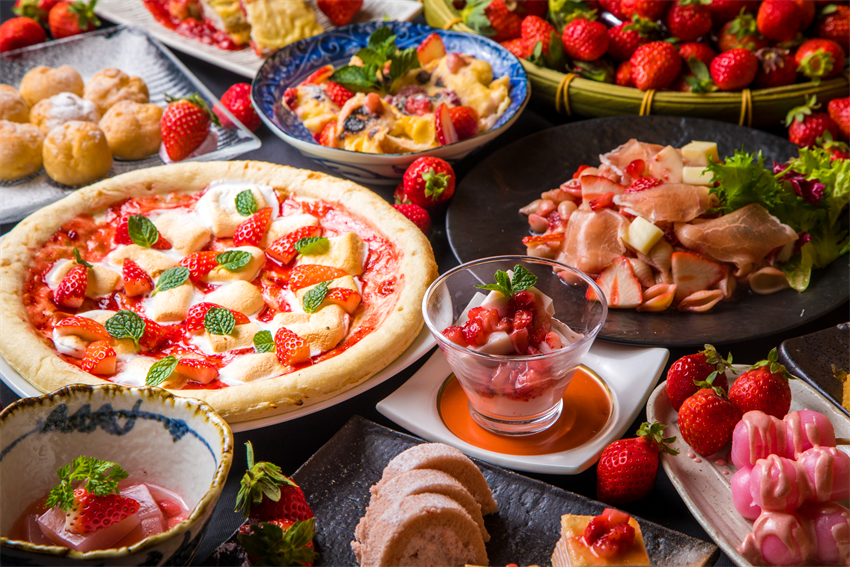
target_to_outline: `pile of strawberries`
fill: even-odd
[[[97,0],[76,0],[72,1],[58,0],[16,0],[13,11],[18,17],[11,18],[0,25],[0,53],[41,43],[47,40],[46,29],[54,39],[59,39],[94,30],[100,25],[100,21],[93,11]]]
[[[462,12],[466,24],[474,30],[499,42],[518,57],[564,72],[573,72],[585,78],[645,90],[653,89],[689,92],[738,91],[748,87],[756,89],[778,87],[801,81],[817,81],[838,76],[842,73],[850,45],[850,6],[828,0],[579,0],[467,0]]]

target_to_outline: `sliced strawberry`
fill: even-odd
[[[646,164],[644,160],[640,159],[637,159],[632,161],[626,166],[625,171],[630,177],[634,178],[639,177],[643,175],[646,169]]]
[[[673,281],[676,286],[675,297],[676,303],[696,292],[709,289],[726,276],[726,268],[693,252],[673,252],[671,259],[671,264]]]
[[[642,191],[662,184],[661,180],[650,177],[636,177],[631,183],[625,191],[625,193],[633,193]]]
[[[417,48],[417,55],[421,66],[424,67],[430,62],[441,58],[447,55],[443,41],[437,33],[432,33],[421,42]]]
[[[283,365],[292,365],[310,361],[310,348],[306,340],[282,326],[275,334],[275,351],[278,358]]]
[[[535,246],[552,243],[561,243],[564,239],[564,233],[551,233],[553,234],[548,234],[533,236],[527,236],[522,239],[522,243],[527,246]]]
[[[259,246],[268,229],[271,221],[272,207],[267,207],[254,214],[238,226],[233,237],[233,242],[234,246]]]
[[[614,200],[615,192],[608,192],[594,199],[590,203],[590,208],[594,211],[604,208],[612,208],[614,205]]]
[[[341,108],[349,99],[353,98],[354,93],[345,87],[333,81],[329,81],[325,84],[326,93],[329,99]]]
[[[80,307],[84,300],[87,287],[88,277],[88,267],[79,264],[72,267],[71,269],[62,279],[54,292],[54,301],[58,306],[63,307],[76,309]]]
[[[326,281],[342,277],[348,274],[343,270],[333,267],[314,264],[306,264],[297,266],[290,272],[289,289],[294,292],[300,289]]]
[[[585,175],[580,177],[582,196],[583,200],[590,202],[608,193],[613,193],[616,195],[622,194],[626,188],[621,185],[601,176]]]
[[[69,533],[78,534],[89,534],[123,520],[140,510],[138,502],[130,498],[123,497],[118,494],[109,494],[105,496],[97,496],[88,492],[83,488],[79,488],[74,491],[73,507],[65,513],[65,528]]]
[[[206,384],[217,378],[219,373],[217,368],[211,363],[201,359],[183,358],[177,363],[176,371],[185,376],[190,380],[199,383]]]
[[[620,256],[615,259],[597,278],[596,282],[602,290],[610,308],[633,308],[639,306],[643,301],[641,285],[634,274],[632,266],[627,258]],[[595,299],[592,289],[588,287],[588,299]]]
[[[85,317],[77,316],[72,316],[61,320],[54,325],[54,331],[57,336],[75,335],[87,341],[92,341],[107,340],[111,338],[104,326],[96,321]]]
[[[334,69],[333,65],[328,64],[320,68],[311,74],[302,84],[318,84],[329,78],[334,73]]]
[[[461,346],[465,347],[469,346],[464,336],[462,327],[458,326],[450,326],[443,330],[443,335],[449,340]]]
[[[458,136],[459,140],[464,140],[477,135],[479,128],[477,112],[473,108],[466,106],[453,107],[449,110],[452,124]]]
[[[185,330],[192,332],[200,331],[204,329],[204,319],[206,314],[210,309],[223,307],[219,305],[211,302],[203,302],[193,306],[188,310],[186,319],[184,323]],[[238,311],[228,310],[234,315],[236,325],[248,324],[250,321],[248,317]]]
[[[355,290],[347,288],[330,288],[326,296],[325,300],[329,302],[337,305],[344,309],[348,314],[353,314],[361,302],[361,294]]]
[[[90,344],[86,349],[81,365],[81,369],[89,373],[96,375],[111,375],[115,373],[117,356],[109,341],[105,340],[99,340]]]
[[[218,264],[216,260],[217,252],[209,251],[202,251],[196,252],[185,257],[180,260],[179,265],[188,268],[190,272],[190,279],[194,282],[201,282]]]
[[[283,96],[283,100],[286,106],[290,109],[294,111],[297,107],[298,97],[298,93],[297,88],[287,88],[284,92]]]
[[[157,349],[166,340],[168,333],[168,329],[165,327],[158,324],[152,320],[142,316],[145,326],[144,332],[139,341],[139,345],[142,350],[152,351]]]
[[[444,102],[438,106],[435,112],[435,126],[437,134],[437,140],[441,145],[445,145],[458,142],[460,139],[453,124],[450,109]]]
[[[298,253],[294,245],[303,238],[316,237],[323,235],[321,226],[306,226],[300,228],[281,237],[270,244],[265,251],[267,256],[283,264],[287,264],[293,260]]]
[[[314,136],[318,144],[328,147],[336,147],[336,123],[333,121],[326,123],[321,132]]]
[[[462,333],[464,338],[469,346],[483,346],[487,341],[487,336],[480,323],[477,319],[473,320],[469,320],[462,326]]]
[[[124,285],[125,295],[132,297],[144,295],[149,293],[153,290],[154,286],[153,280],[140,266],[130,259],[124,259],[122,266],[122,274]]]

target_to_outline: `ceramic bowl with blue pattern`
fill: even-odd
[[[232,461],[233,437],[228,424],[204,402],[175,396],[160,388],[128,388],[116,385],[91,386],[72,385],[43,396],[19,400],[0,412],[0,565],[189,565],[197,549],[224,485]],[[161,486],[181,496],[191,512],[185,520],[160,534],[151,536],[131,546],[82,553],[53,545],[39,545],[8,538],[15,523],[29,505],[45,496],[58,483],[57,470],[81,455],[119,463],[134,479]]]
[[[517,119],[528,102],[530,89],[526,74],[518,59],[496,42],[478,35],[436,29],[426,25],[407,22],[369,22],[341,28],[294,43],[276,52],[266,60],[253,81],[252,94],[253,103],[263,121],[276,135],[308,157],[342,176],[361,182],[383,184],[395,184],[403,175],[408,165],[421,156],[434,156],[455,163],[503,133]],[[372,154],[327,147],[317,143],[310,132],[282,102],[282,95],[287,88],[295,87],[321,66],[331,64],[337,68],[348,63],[352,55],[367,45],[369,36],[380,26],[390,27],[396,35],[396,44],[401,49],[418,46],[430,33],[439,33],[448,53],[457,52],[467,54],[488,62],[492,66],[494,79],[509,75],[511,105],[489,131],[459,142],[424,151],[404,154]]]

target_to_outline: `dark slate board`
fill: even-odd
[[[763,151],[768,166],[774,161],[782,162],[797,155],[796,147],[787,140],[756,130],[709,120],[662,116],[637,117],[633,116],[595,119],[566,124],[528,136],[493,153],[479,163],[461,182],[448,209],[447,236],[458,261],[466,262],[480,258],[510,254],[526,254],[520,239],[529,234],[527,219],[518,210],[540,196],[541,192],[555,188],[568,179],[580,165],[599,165],[599,156],[634,138],[644,141],[681,147],[692,140],[716,141],[721,156],[731,155],[741,147],[750,152]],[[625,309],[609,310],[608,319],[598,338],[621,343],[672,347],[731,343],[772,335],[809,322],[847,301],[850,288],[850,270],[846,254],[827,268],[815,271],[809,289],[802,294],[789,289],[766,297],[744,292],[736,301],[722,302],[707,314],[689,314],[672,311],[661,313],[642,313]]]
[[[843,386],[833,375],[833,366],[846,372],[850,371],[850,323],[844,323],[818,332],[787,340],[780,345],[779,354],[780,360],[792,374],[801,378],[809,383],[850,417],[850,412],[841,405]]]
[[[349,422],[293,475],[293,479],[301,486],[316,517],[317,533],[313,543],[320,556],[315,565],[358,565],[350,546],[356,525],[364,514],[370,497],[369,488],[379,481],[385,465],[399,453],[424,440],[396,432],[355,415]],[[560,515],[568,513],[586,515],[600,514],[606,505],[478,460],[473,459],[485,476],[499,505],[498,513],[485,517],[485,525],[491,536],[487,549],[491,565],[504,565],[510,563],[548,565],[555,545],[560,536]],[[720,551],[715,545],[638,518],[652,565],[713,565]],[[245,560],[233,536],[206,561],[205,565],[239,565]]]

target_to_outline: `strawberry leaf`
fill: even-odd
[[[235,317],[227,308],[221,307],[215,307],[206,312],[204,318],[204,327],[206,331],[213,335],[227,335],[231,334],[235,326]]]
[[[249,252],[242,250],[229,250],[215,256],[215,259],[218,264],[226,270],[230,272],[237,272],[246,267],[253,257]]]
[[[303,521],[295,522],[285,530],[275,523],[265,522],[250,525],[251,534],[239,533],[236,537],[248,555],[256,559],[256,565],[310,565],[318,556],[310,544],[314,536],[314,518]]]
[[[179,361],[177,357],[173,355],[169,355],[159,360],[150,367],[146,377],[146,386],[158,386],[161,384],[171,376],[175,370]]]
[[[304,296],[302,300],[302,307],[305,312],[311,314],[316,312],[324,301],[328,293],[328,281],[324,281],[309,290]]]
[[[237,211],[243,216],[249,217],[257,211],[257,202],[251,190],[244,190],[237,195],[235,202]]]
[[[151,295],[152,296],[159,292],[173,289],[182,285],[188,281],[190,273],[189,269],[180,265],[179,267],[170,268],[166,270],[161,274]]]
[[[105,326],[106,330],[116,339],[123,339],[128,338],[133,340],[135,348],[139,349],[139,340],[143,336],[146,324],[144,320],[134,312],[126,310],[121,310],[106,321]]]
[[[253,338],[253,343],[255,348],[258,353],[266,353],[275,352],[275,346],[273,338],[270,331],[266,330],[263,330],[256,333]]]
[[[95,496],[105,496],[109,494],[119,494],[118,482],[129,477],[128,473],[121,467],[115,463],[84,456],[78,456],[72,463],[59,469],[57,473],[61,483],[52,489],[46,502],[47,507],[52,507],[58,504],[66,512],[74,506],[74,481],[84,481],[81,487]]]
[[[128,232],[131,239],[137,245],[148,248],[152,247],[159,239],[160,235],[153,222],[145,216],[136,214],[138,215],[131,215],[128,220]]]
[[[295,250],[302,255],[321,255],[327,253],[329,249],[329,239],[325,237],[312,236],[299,239],[294,245]]]
[[[272,463],[264,462],[255,463],[252,443],[248,441],[246,445],[248,468],[240,482],[240,489],[237,495],[235,512],[241,511],[246,519],[250,513],[251,504],[260,504],[264,497],[276,502],[281,498],[280,485],[297,486],[292,480],[282,474],[281,468]]]

